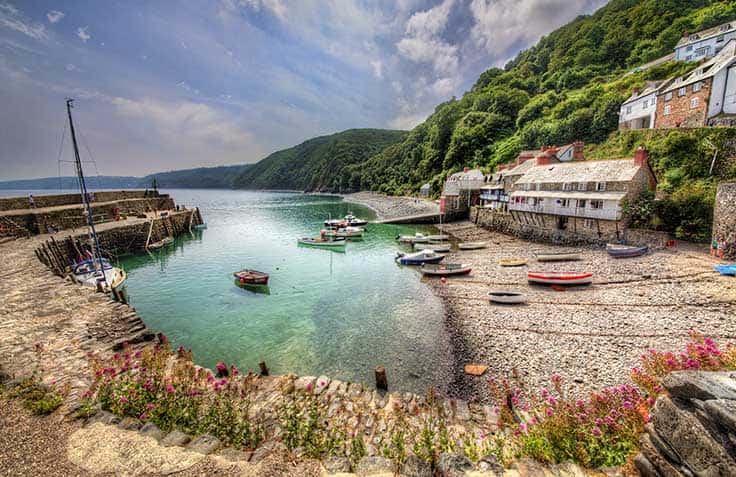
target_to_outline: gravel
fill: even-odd
[[[375,211],[378,220],[384,220],[423,214],[439,213],[439,206],[434,202],[430,200],[411,197],[405,197],[389,196],[372,192],[359,192],[343,196],[345,201],[356,203],[369,207]]]
[[[446,304],[448,329],[451,334],[456,357],[456,381],[450,388],[456,396],[489,401],[490,395],[486,381],[489,376],[511,377],[515,370],[529,389],[551,388],[550,376],[556,372],[563,377],[566,395],[580,396],[594,390],[628,381],[630,369],[638,365],[640,355],[651,348],[680,351],[688,340],[690,330],[696,330],[723,343],[736,338],[736,323],[733,319],[736,300],[736,280],[718,275],[711,269],[716,262],[708,256],[706,248],[690,245],[680,246],[677,251],[657,251],[646,256],[628,259],[612,259],[600,248],[573,248],[582,251],[582,260],[575,262],[541,263],[535,261],[533,251],[574,249],[528,242],[482,229],[469,222],[445,224],[442,229],[460,241],[488,241],[489,249],[449,253],[443,262],[472,264],[474,272],[468,277],[448,279],[446,285],[435,279],[427,279]],[[527,285],[526,272],[531,271],[593,271],[594,285],[558,291],[545,287]],[[492,305],[487,299],[489,289],[519,290],[528,295],[529,303],[521,306]],[[489,372],[483,377],[466,376],[461,368],[468,363],[489,365]],[[503,268],[497,263],[500,258],[529,258],[529,267]]]

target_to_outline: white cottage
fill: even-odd
[[[731,39],[736,39],[736,21],[731,21],[712,28],[691,34],[686,31],[675,47],[675,59],[681,61],[698,61],[715,56]]]
[[[628,130],[647,129],[655,127],[657,104],[657,97],[660,90],[668,85],[672,80],[664,81],[648,81],[644,89],[635,92],[621,105],[619,116],[619,130]]]

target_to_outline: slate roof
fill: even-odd
[[[635,163],[634,159],[622,159],[618,160],[586,161],[559,163],[532,167],[515,183],[516,187],[521,184],[550,183],[602,182],[627,182],[633,179],[642,166]]]
[[[713,37],[724,33],[731,32],[736,28],[736,21],[729,22],[691,34],[687,37],[682,37],[674,48],[679,48],[689,44]]]
[[[529,159],[524,162],[514,167],[514,168],[501,171],[502,176],[512,176],[521,175],[525,174],[528,170],[536,165],[536,159]],[[541,154],[541,150],[539,153]]]
[[[736,39],[731,39],[717,55],[708,61],[699,66],[692,72],[688,75],[678,78],[666,88],[662,90],[663,93],[675,90],[681,87],[712,77],[722,69],[730,66],[736,62]]]
[[[626,196],[626,192],[593,192],[571,191],[514,191],[512,194],[513,197],[527,197],[550,198],[563,198],[572,199],[595,200],[614,200],[619,201]]]
[[[632,93],[632,95],[622,103],[624,105],[648,95],[656,93],[661,89],[667,86],[672,79],[656,81],[647,81],[645,88],[637,93],[636,91]]]

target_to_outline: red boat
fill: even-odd
[[[267,273],[261,272],[254,270],[249,269],[245,269],[238,272],[233,273],[237,284],[248,285],[267,285],[268,283],[269,276]]]
[[[592,278],[593,274],[589,272],[528,272],[528,281],[531,283],[535,283],[549,285],[561,285],[565,286],[586,285],[592,283]]]

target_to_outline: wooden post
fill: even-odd
[[[388,385],[387,380],[386,371],[384,367],[379,365],[375,368],[375,372],[376,388],[380,390],[388,390]]]
[[[265,361],[262,361],[258,363],[260,368],[261,376],[267,376],[269,375],[269,371]]]

